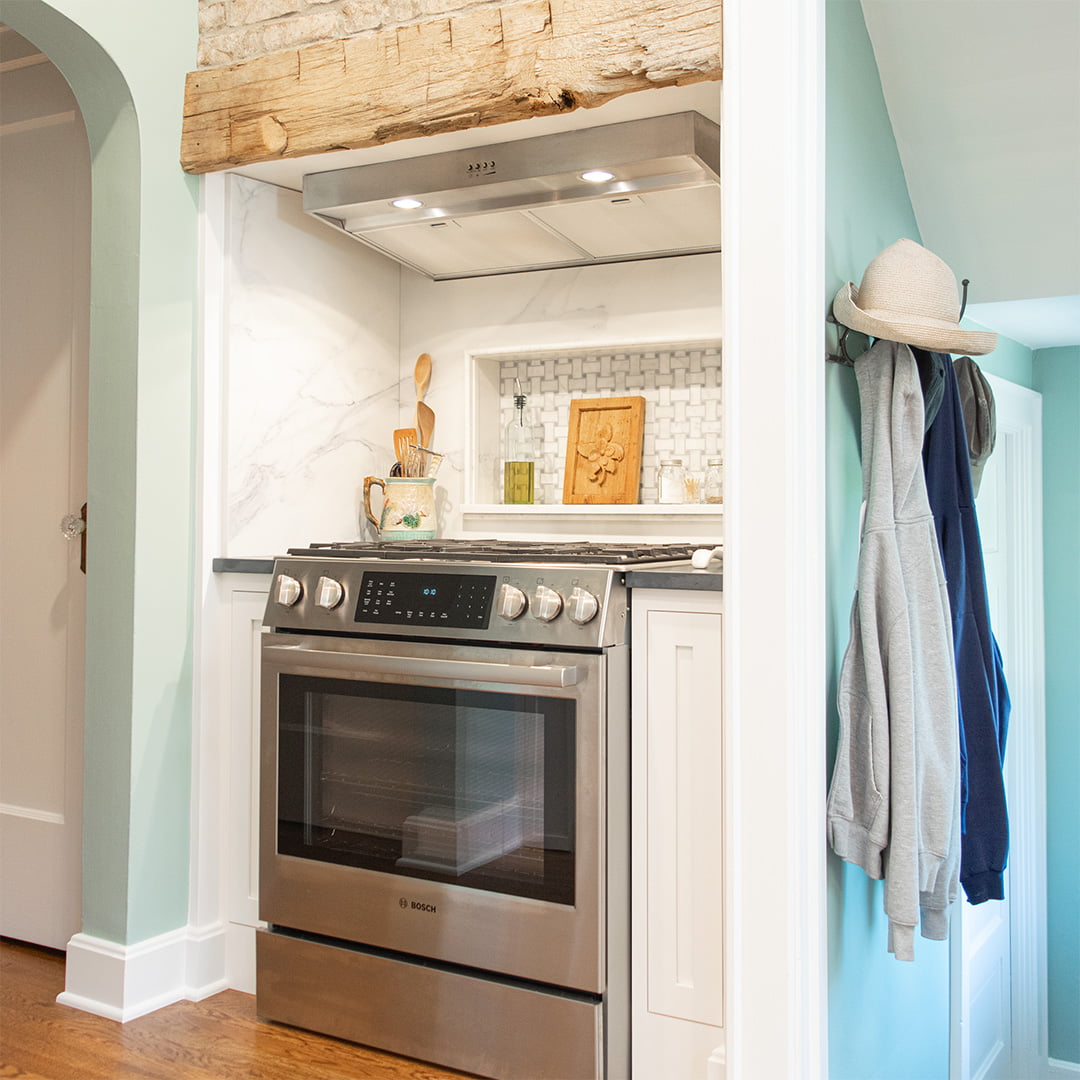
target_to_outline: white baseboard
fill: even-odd
[[[1050,1058],[1047,1063],[1047,1069],[1046,1076],[1047,1080],[1078,1080],[1080,1076],[1080,1063],[1074,1063]]]
[[[725,1080],[727,1073],[726,1046],[718,1046],[712,1052],[706,1064],[706,1076],[707,1080]]]
[[[233,922],[228,924],[227,939],[227,959],[226,972],[230,988],[254,995],[256,984],[255,956],[256,944],[256,927]]]
[[[226,929],[222,924],[208,927],[186,927],[131,945],[122,945],[85,934],[77,934],[68,942],[66,967],[65,990],[56,998],[59,1003],[122,1022],[128,1021],[180,1000],[200,1000],[229,987],[225,972],[225,951]]]

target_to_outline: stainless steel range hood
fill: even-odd
[[[714,251],[720,250],[719,127],[696,112],[685,112],[427,156],[311,174],[303,179],[303,210],[435,280],[441,280]]]

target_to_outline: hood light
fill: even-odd
[[[614,174],[609,171],[600,169],[594,169],[580,173],[581,179],[591,183],[603,183],[614,179]]]
[[[401,209],[416,209],[424,206],[423,202],[417,199],[409,197],[394,199],[391,204],[395,207]]]

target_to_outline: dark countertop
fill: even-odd
[[[640,588],[709,591],[723,591],[723,571],[693,569],[685,564],[679,564],[668,567],[660,566],[643,569],[627,569],[626,582],[629,589]],[[251,558],[215,558],[212,563],[213,573],[239,573],[269,575],[273,570],[273,559]]]
[[[246,558],[225,558],[219,557],[212,560],[212,569],[214,573],[226,573],[271,574],[273,570],[274,559]]]
[[[655,567],[647,569],[626,570],[626,585],[632,589],[665,589],[699,591],[723,591],[723,570],[699,570],[682,563],[669,567]]]

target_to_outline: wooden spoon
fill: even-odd
[[[418,400],[417,407],[417,424],[419,436],[419,446],[431,449],[435,420],[435,415],[432,409],[424,402]]]
[[[414,371],[414,378],[416,389],[416,397],[418,402],[423,400],[430,382],[432,366],[432,361],[430,355],[426,353],[421,353],[417,360]]]

